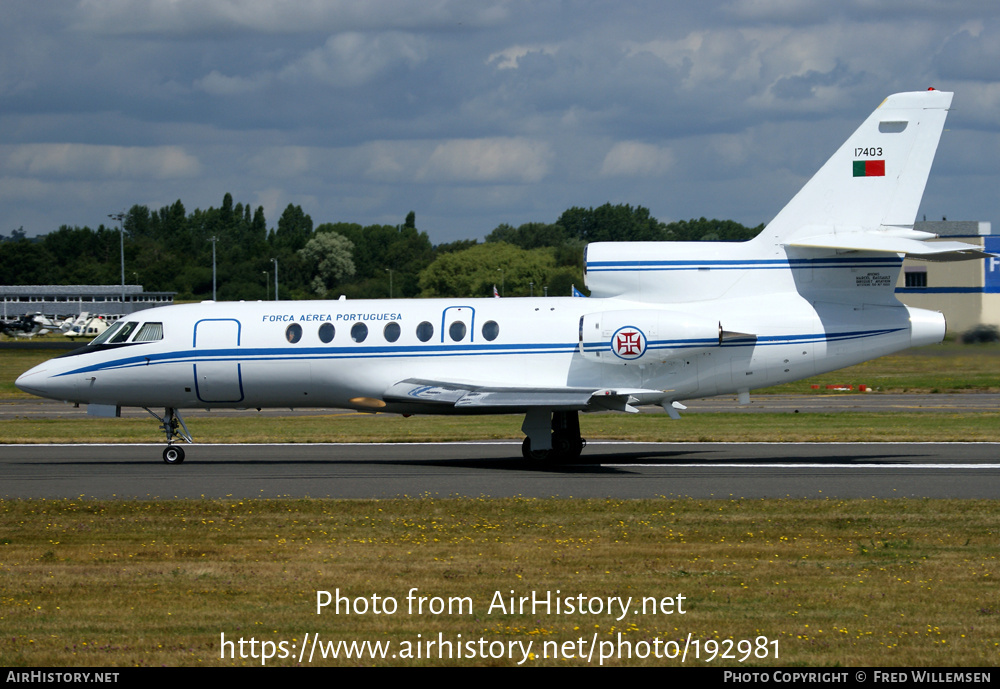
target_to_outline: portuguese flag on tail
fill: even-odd
[[[885,160],[855,160],[853,163],[853,177],[885,177]]]

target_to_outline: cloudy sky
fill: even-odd
[[[996,0],[838,0],[732,0],[727,2],[452,0],[4,0],[0,35],[0,235],[22,227],[31,236],[68,224],[95,226],[136,203],[158,208],[182,199],[188,210],[220,205],[223,194],[265,209],[271,227],[288,203],[299,204],[317,222],[401,223],[411,209],[434,243],[483,236],[500,223],[553,222],[566,207],[622,203],[646,206],[662,221],[708,216],[755,224],[768,221],[868,114],[890,93],[934,87],[957,94],[921,210],[927,217],[1000,222],[1000,8]]]

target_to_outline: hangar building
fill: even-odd
[[[980,260],[937,262],[905,259],[895,291],[898,299],[909,306],[940,311],[945,315],[949,332],[960,333],[980,324],[1000,326],[1000,235],[993,235],[990,222],[941,220],[916,222],[913,229],[938,234],[942,241],[961,241],[978,246],[984,250],[998,255]]]

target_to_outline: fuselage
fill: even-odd
[[[654,304],[611,298],[544,298],[243,302],[206,302],[144,310],[124,320],[113,336],[37,366],[16,380],[19,388],[38,395],[82,404],[185,408],[335,407],[405,413],[463,413],[462,409],[382,399],[389,388],[401,381],[418,379],[496,388],[598,388],[635,390],[638,403],[663,404],[676,400],[740,392],[811,376],[918,344],[940,340],[945,330],[941,315],[894,304],[861,309],[847,305],[814,303],[792,293],[774,296],[766,303],[752,297],[677,304]]]

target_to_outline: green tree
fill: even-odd
[[[666,239],[680,241],[744,241],[753,238],[764,228],[763,224],[752,229],[732,220],[707,219],[703,217],[699,219],[684,220],[672,222],[665,226]]]
[[[555,262],[550,249],[525,250],[503,242],[493,242],[485,244],[479,244],[464,250],[441,255],[420,274],[421,297],[486,297],[492,295],[494,284],[499,288],[502,284],[505,296],[527,296],[532,289],[530,283],[534,283],[534,295],[541,295],[550,275],[555,271]]]
[[[420,293],[418,275],[433,259],[434,253],[427,234],[405,224],[400,226],[382,225],[372,225],[364,227],[355,223],[336,223],[317,226],[317,233],[335,232],[348,238],[354,245],[355,278],[351,283],[339,285],[338,290],[353,298],[383,298],[389,296],[390,282],[394,296],[414,297]],[[407,221],[415,221],[415,217],[408,216]]]
[[[323,232],[315,235],[306,243],[305,247],[298,252],[308,266],[314,268],[314,275],[311,285],[312,290],[321,298],[325,298],[332,285],[346,277],[354,275],[355,267],[351,257],[353,245],[345,236],[332,232]]]
[[[650,215],[649,209],[639,206],[634,208],[626,204],[612,205],[608,203],[596,208],[585,208],[574,207],[567,210],[561,215],[556,224],[561,226],[569,236],[586,242],[609,241],[657,241],[665,238],[663,225]]]
[[[567,242],[570,238],[564,227],[558,224],[532,223],[524,223],[516,229],[507,224],[501,224],[485,237],[485,242],[504,242],[515,245],[523,249],[533,249],[543,247],[557,247]]]
[[[449,253],[464,250],[476,245],[479,243],[477,239],[466,239],[462,240],[456,240],[451,242],[435,245],[433,250],[435,258],[446,253]]]
[[[11,285],[38,284],[60,284],[53,280],[53,272],[58,266],[54,261],[53,256],[42,243],[31,241],[22,235],[0,243],[0,275],[4,284]]]
[[[310,216],[304,213],[301,207],[289,204],[282,214],[277,224],[277,228],[273,234],[273,245],[276,249],[294,252],[303,248],[313,234],[313,222]]]

